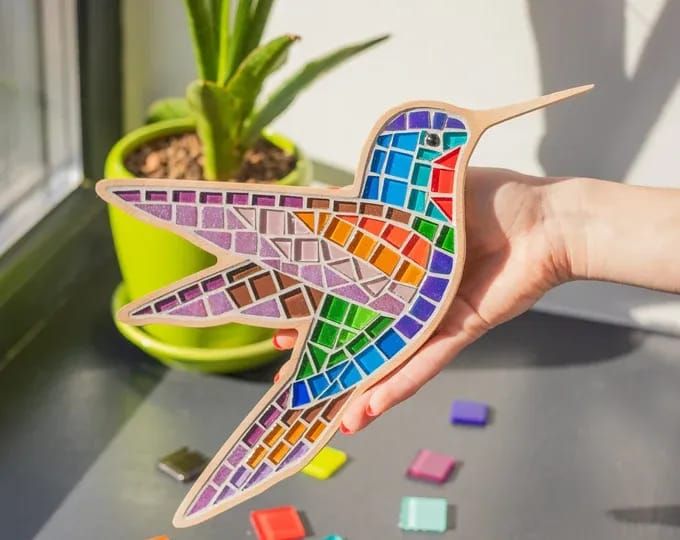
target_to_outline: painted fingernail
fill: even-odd
[[[375,411],[373,409],[370,404],[366,406],[365,411],[368,416],[373,417],[377,416],[378,413]]]
[[[350,435],[351,433],[351,431],[343,424],[345,423],[341,423],[339,429],[342,434],[346,435]]]
[[[274,377],[273,379],[274,383],[278,383],[280,379],[280,372],[277,372]]]
[[[278,350],[283,350],[282,346],[280,345],[278,340],[278,336],[273,336],[272,341],[274,347]]]

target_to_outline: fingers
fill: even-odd
[[[293,348],[297,339],[298,331],[291,329],[284,329],[282,330],[277,330],[272,339],[272,342],[275,348],[279,350],[288,350]]]

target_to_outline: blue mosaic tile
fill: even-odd
[[[386,203],[397,206],[403,206],[405,201],[407,185],[403,182],[391,179],[384,179],[381,200]]]
[[[420,147],[418,150],[416,157],[421,160],[426,161],[431,161],[435,159],[441,155],[441,152]]]
[[[431,174],[431,166],[420,163],[416,163],[413,168],[413,172],[411,177],[411,181],[414,185],[426,187],[429,183]]]
[[[415,211],[422,212],[425,207],[426,197],[426,193],[420,190],[412,189],[409,196],[408,208]]]
[[[408,179],[410,172],[412,159],[411,155],[395,151],[390,151],[387,161],[387,165],[385,169],[385,173],[391,176],[406,179]]]
[[[466,142],[468,136],[466,132],[445,132],[443,135],[443,139],[444,149],[450,149],[455,147],[460,146]]]
[[[305,404],[310,401],[310,397],[309,392],[306,385],[304,381],[298,381],[293,384],[293,394],[292,403],[294,407],[297,407]]]
[[[449,222],[449,220],[437,206],[433,202],[429,202],[427,208],[426,215],[434,219],[444,222]]]
[[[389,328],[376,342],[377,346],[387,358],[391,358],[397,354],[405,345],[404,340],[393,330]]]
[[[382,172],[383,166],[385,162],[386,156],[386,152],[377,149],[374,150],[371,162],[370,169],[371,172],[379,174]]]
[[[399,133],[395,134],[393,139],[392,146],[405,150],[414,151],[418,143],[418,132],[407,132],[405,133]]]
[[[354,362],[350,362],[350,363],[345,370],[341,375],[339,379],[340,382],[344,388],[348,388],[360,381],[362,377],[359,371]]]
[[[325,372],[329,380],[332,381],[336,379],[348,365],[348,362],[344,362],[330,368]]]
[[[377,141],[377,145],[387,148],[390,146],[392,138],[392,134],[385,134],[387,135],[382,135],[378,136]]]
[[[447,114],[442,112],[435,112],[433,116],[432,127],[435,129],[441,130],[444,126],[447,118]]]
[[[356,356],[356,361],[361,368],[365,373],[370,374],[381,366],[384,361],[378,350],[372,345],[359,352]]]
[[[379,196],[379,177],[375,176],[368,176],[366,179],[364,189],[362,196],[367,199],[377,200]]]
[[[314,398],[318,397],[329,385],[329,381],[327,379],[325,374],[321,372],[321,374],[310,377],[307,381],[311,390],[312,394]]]
[[[430,318],[434,311],[435,306],[421,297],[419,297],[411,308],[410,313],[420,320],[425,321]]]

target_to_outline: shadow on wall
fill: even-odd
[[[624,508],[611,510],[607,513],[617,521],[627,523],[647,525],[660,525],[672,527],[680,527],[680,505],[656,505],[658,506]]]
[[[541,144],[539,159],[547,174],[589,176],[619,180],[625,178],[648,133],[661,113],[680,77],[680,58],[677,33],[680,26],[680,1],[667,0],[654,27],[644,45],[634,75],[627,76],[624,61],[626,1],[622,0],[569,0],[529,0],[530,15],[536,39],[544,93],[578,84],[594,82],[597,88],[586,98],[546,110],[546,134]]]

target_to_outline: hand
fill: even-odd
[[[463,349],[493,327],[526,311],[548,290],[568,278],[569,257],[561,239],[559,223],[552,216],[547,191],[552,182],[501,169],[469,168],[466,186],[466,203],[467,253],[461,284],[450,309],[433,335],[410,360],[365,392],[345,413],[341,427],[343,433],[353,433],[368,425],[373,419],[415,393]],[[280,349],[292,348],[296,338],[296,331],[281,330],[274,337],[274,344]]]

